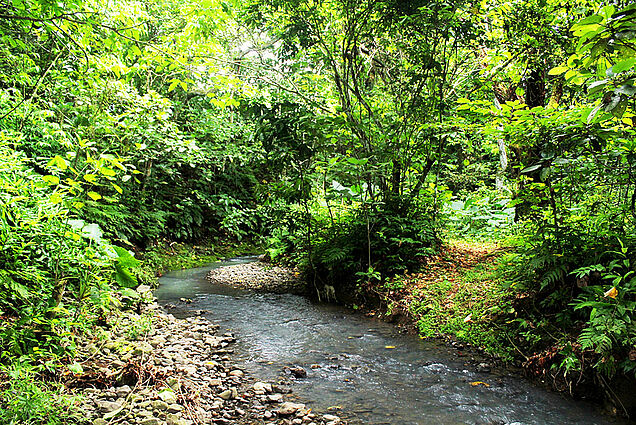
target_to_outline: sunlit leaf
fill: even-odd
[[[102,199],[102,196],[98,193],[91,191],[90,191],[86,193],[89,197],[95,201]]]
[[[58,177],[57,176],[49,175],[44,175],[46,176],[42,176],[42,178],[47,184],[51,185],[55,185],[59,184],[60,181]]]

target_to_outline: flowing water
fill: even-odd
[[[319,411],[343,415],[353,424],[516,424],[603,424],[615,422],[596,413],[592,407],[543,390],[518,377],[480,373],[465,363],[456,350],[400,333],[392,325],[356,314],[338,306],[314,303],[303,297],[292,295],[260,294],[209,283],[204,278],[209,269],[254,260],[248,257],[219,263],[206,267],[169,273],[160,279],[161,285],[156,294],[161,304],[176,303],[182,296],[194,301],[182,308],[186,310],[205,310],[208,318],[233,332],[237,338],[235,360],[258,380],[275,381],[280,377],[285,366],[302,366],[309,375],[292,383],[293,391],[300,399]]]

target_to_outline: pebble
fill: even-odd
[[[278,403],[282,402],[283,398],[283,395],[281,394],[272,394],[267,396],[269,401],[273,403]]]
[[[175,404],[177,401],[177,397],[176,395],[173,391],[166,389],[158,393],[158,397],[164,402],[168,404]]]
[[[121,403],[114,402],[102,400],[97,400],[97,405],[100,411],[104,413],[110,413],[119,409],[122,407]]]
[[[154,410],[160,411],[164,411],[168,410],[168,405],[166,402],[157,400],[152,402],[151,405]]]
[[[282,403],[278,410],[278,414],[281,415],[286,416],[294,414],[299,410],[301,409],[305,409],[305,405],[304,404],[288,402],[283,402],[285,403]]]
[[[272,385],[268,383],[258,382],[256,382],[252,387],[255,392],[270,393],[272,392]]]
[[[169,405],[167,411],[170,413],[177,413],[183,411],[183,407],[181,405],[174,403],[176,404],[173,404]]]

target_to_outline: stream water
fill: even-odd
[[[392,325],[356,314],[338,306],[314,303],[302,297],[293,295],[261,294],[208,283],[204,275],[212,268],[252,261],[252,257],[219,262],[207,267],[169,273],[160,279],[161,284],[156,294],[161,304],[174,303],[183,297],[192,299],[193,303],[180,307],[187,310],[207,310],[205,314],[209,319],[232,331],[237,338],[235,358],[238,364],[259,380],[274,381],[280,377],[285,366],[302,366],[309,375],[292,383],[294,393],[312,408],[346,417],[351,423],[404,425],[419,424],[508,424],[512,425],[581,424],[603,424],[615,422],[596,413],[590,405],[569,400],[557,394],[545,391],[518,377],[480,373],[465,363],[455,350],[400,333]],[[471,385],[480,381],[486,384]]]

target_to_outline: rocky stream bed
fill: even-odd
[[[81,396],[80,415],[94,425],[121,424],[158,425],[240,424],[321,424],[334,425],[343,423],[339,417],[327,414],[321,415],[314,412],[304,404],[296,402],[289,388],[278,382],[257,382],[232,362],[234,336],[230,333],[219,334],[219,326],[199,315],[178,319],[162,310],[155,302],[143,307],[143,312],[123,311],[108,319],[108,325],[99,332],[93,340],[83,342],[78,363],[81,367],[81,373],[69,373],[66,378],[66,387],[75,388],[74,393]],[[291,380],[295,376],[302,376],[305,372],[301,367],[288,370]]]
[[[206,278],[209,282],[262,292],[301,294],[305,292],[305,286],[300,276],[300,272],[296,269],[291,269],[273,265],[261,261],[233,265],[214,269],[207,273]]]

